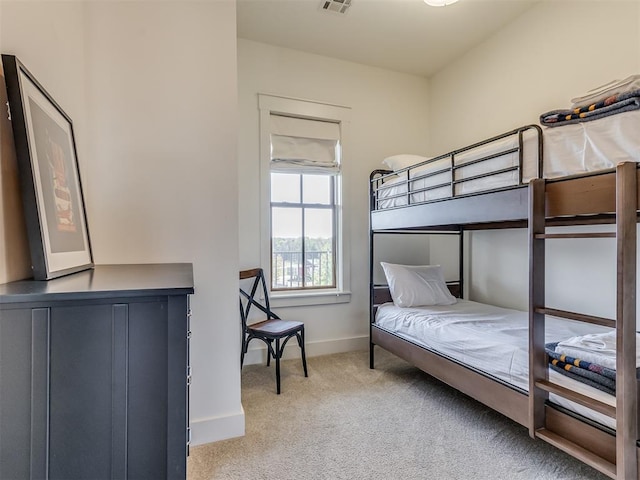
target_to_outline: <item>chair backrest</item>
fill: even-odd
[[[253,306],[264,313],[268,319],[280,319],[277,315],[270,310],[269,297],[263,270],[261,267],[248,270],[240,271],[239,276],[239,280],[248,280],[253,279],[250,285],[250,289],[244,289],[240,285],[240,312],[242,323],[243,331],[246,329],[250,311]],[[259,295],[263,295],[264,301],[259,302]]]

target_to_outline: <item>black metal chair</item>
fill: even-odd
[[[242,334],[241,367],[250,341],[254,339],[262,340],[267,346],[267,366],[269,366],[271,358],[275,358],[276,366],[276,374],[277,394],[281,393],[280,360],[287,342],[292,338],[296,337],[301,353],[304,375],[308,377],[305,352],[304,335],[304,323],[296,321],[283,320],[270,310],[269,299],[264,274],[262,268],[256,268],[239,272],[240,280],[254,279],[249,292],[240,287],[240,311],[243,332]],[[256,323],[248,324],[247,322],[252,305],[265,314],[267,318]],[[264,302],[260,303],[256,298],[261,283],[261,292],[264,297]]]

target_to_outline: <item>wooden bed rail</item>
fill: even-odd
[[[614,214],[616,210],[616,180],[618,176],[615,169],[608,169],[593,173],[550,180],[546,181],[546,218],[570,216],[601,214]],[[635,175],[637,184],[640,178],[640,170],[637,163],[627,162],[619,165],[626,165],[626,175],[630,177]],[[636,210],[640,210],[640,199],[636,190],[635,198]],[[628,200],[633,204],[633,199]]]

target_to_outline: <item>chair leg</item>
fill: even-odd
[[[300,344],[302,360],[304,372],[305,377],[308,377],[306,358],[305,351],[304,326],[303,326],[300,332],[300,336],[298,338],[299,344]]]
[[[267,361],[266,366],[268,367],[270,366],[271,356],[271,352],[273,351],[272,344],[272,340],[268,340],[267,355]]]
[[[280,366],[280,340],[278,337],[276,340],[275,356],[276,366],[276,376],[277,390],[277,394],[280,394],[281,390]]]

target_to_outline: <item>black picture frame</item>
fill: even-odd
[[[20,61],[15,56],[2,54],[2,58],[19,173],[34,280],[48,280],[94,267],[79,169],[72,120]]]

